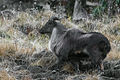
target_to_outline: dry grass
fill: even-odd
[[[84,80],[98,80],[98,77],[96,75],[92,76],[94,75],[90,75]]]
[[[23,80],[33,80],[30,76],[26,76],[21,79]]]
[[[12,52],[13,56],[14,55],[16,50],[17,50],[17,46],[12,44],[7,43],[9,44],[3,43],[1,43],[0,46],[0,55],[2,56],[6,56],[8,54],[6,53]]]
[[[48,48],[48,37],[47,37],[44,35],[39,35],[41,34],[36,35],[36,31],[29,33],[31,34],[26,35],[24,34],[20,31],[14,28],[15,26],[16,28],[26,24],[30,24],[29,25],[34,28],[32,29],[40,28],[47,22],[50,17],[55,15],[55,13],[51,11],[39,12],[33,14],[29,14],[32,12],[27,11],[29,12],[15,12],[18,14],[10,20],[7,20],[7,18],[1,17],[0,18],[0,31],[2,31],[9,35],[10,37],[11,38],[4,37],[6,38],[0,38],[0,56],[15,56],[18,54],[30,54],[30,55],[34,53],[39,52],[44,49]],[[106,59],[107,60],[120,59],[120,35],[116,35],[113,33],[110,32],[116,28],[120,28],[120,15],[118,15],[111,19],[107,18],[103,18],[102,20],[86,20],[78,24],[74,24],[71,20],[71,18],[66,19],[62,19],[61,22],[67,27],[74,27],[79,28],[87,32],[88,31],[95,31],[103,33],[110,41],[112,48],[112,49],[108,55]],[[33,65],[47,66],[48,67],[53,61],[52,56],[46,57],[42,56],[44,57],[40,58],[41,59],[36,62],[30,64]],[[12,78],[7,72],[3,70],[4,71],[0,71],[0,80],[15,80],[13,76]],[[74,72],[70,65],[66,64],[63,68],[63,70],[67,71],[71,73],[73,73]],[[98,76],[94,75],[92,75],[88,74],[88,77],[84,80],[98,80]],[[27,76],[22,79],[24,80],[32,80],[31,77]],[[72,78],[76,76],[71,76],[66,79],[67,80],[72,80],[74,79]],[[32,37],[31,35],[32,33]]]
[[[1,71],[0,72],[0,80],[17,80],[12,76],[11,76],[6,72],[8,71],[3,70]]]
[[[12,41],[16,39],[23,38],[21,40],[23,40],[23,41],[21,41],[21,42],[17,43],[17,45],[16,44],[13,44],[12,45],[8,43],[5,43],[5,44],[0,44],[0,46],[4,46],[3,49],[2,48],[0,48],[2,50],[0,51],[0,55],[1,55],[7,51],[10,50],[8,48],[10,48],[10,49],[13,48],[12,50],[18,53],[33,53],[35,50],[38,50],[43,48],[47,48],[47,45],[46,44],[47,44],[47,39],[46,40],[44,39],[39,38],[39,39],[34,39],[34,41],[31,41],[32,39],[31,38],[34,38],[34,36],[31,37],[30,36],[27,36],[27,39],[25,35],[19,31],[13,28],[14,24],[16,24],[19,27],[20,25],[24,25],[24,24],[30,24],[30,25],[35,28],[35,27],[40,27],[43,25],[48,21],[49,18],[52,16],[55,15],[55,13],[51,11],[40,12],[38,13],[37,11],[36,13],[33,14],[30,14],[30,11],[27,12],[15,12],[18,13],[12,20],[7,20],[7,18],[4,18],[4,17],[0,17],[0,21],[2,22],[0,23],[1,27],[0,27],[0,30],[6,31],[7,34],[9,34],[11,36],[12,39],[9,40],[9,41]],[[114,43],[115,40],[116,42],[120,43],[119,41],[120,41],[120,35],[115,35],[110,33],[111,30],[113,30],[114,28],[120,28],[120,15],[115,16],[114,18],[110,19],[109,18],[106,18],[106,17],[101,20],[85,20],[85,21],[81,22],[77,25],[71,22],[70,18],[67,19],[63,19],[61,21],[65,26],[67,26],[67,27],[77,27],[77,28],[80,28],[86,31],[88,31],[92,29],[92,31],[97,31],[103,33],[105,36],[108,37],[108,38],[110,41],[113,44],[112,46],[112,51],[110,52],[110,54],[112,56],[112,55],[115,56],[115,55],[119,55],[119,52],[118,49],[116,47],[119,47],[119,46],[117,46],[117,44]],[[30,41],[34,43],[34,47],[31,48],[29,48],[29,46],[31,46],[31,45],[27,45],[27,47],[26,47],[26,45],[22,45],[22,44],[26,44],[26,41],[28,41],[29,42],[29,39],[31,39]],[[97,26],[97,28],[92,28],[93,26],[95,27],[95,26]],[[0,39],[1,41],[3,41],[3,39]],[[37,41],[35,44],[34,41]],[[43,40],[45,40],[45,44]],[[21,47],[21,45],[23,46]],[[113,55],[114,53],[115,55]],[[40,36],[42,36],[40,35]],[[40,44],[38,45],[38,44]],[[113,46],[113,45],[115,45]],[[6,47],[6,46],[8,46]],[[45,46],[43,47],[43,46]],[[118,53],[116,54],[116,53]],[[41,40],[40,39],[41,39]],[[28,44],[28,43],[27,43]],[[10,46],[11,46],[11,47]],[[20,47],[19,46],[20,46]],[[28,48],[27,47],[28,47]],[[32,49],[32,50],[31,49]]]
[[[110,42],[111,46],[111,50],[109,54],[107,55],[106,60],[111,60],[120,59],[120,50],[119,52],[120,46],[120,41],[119,43],[120,39],[120,35],[115,36],[117,35],[109,35],[111,34],[107,35],[105,33],[105,35],[109,40],[111,43]]]
[[[64,80],[79,80],[77,79],[83,80],[99,80],[99,78],[96,74],[92,75],[88,74],[86,76],[88,77],[85,77],[85,78],[81,76],[80,78],[79,75],[71,76],[70,76]],[[82,75],[81,73],[80,75]],[[84,75],[84,74],[83,73],[83,75]],[[83,79],[81,79],[81,78],[82,78]]]
[[[69,72],[70,73],[74,73],[73,66],[69,64],[65,64],[63,67],[63,70]]]
[[[118,51],[118,50],[114,48],[115,49],[111,50],[109,54],[107,55],[106,60],[115,60],[120,59],[120,51]]]
[[[32,48],[26,47],[22,46],[24,47],[21,47],[17,44],[9,42],[4,42],[0,43],[0,56],[15,56],[17,54],[31,54],[35,51],[35,47],[33,46]]]
[[[35,34],[36,30],[33,34],[32,31],[28,36],[24,35],[23,33],[18,30],[12,27],[14,26],[18,27],[25,24],[29,24],[30,25],[34,28],[38,27],[39,28],[45,24],[51,16],[56,15],[55,13],[51,11],[39,12],[39,13],[37,12],[33,14],[29,14],[32,13],[29,11],[27,12],[15,12],[18,14],[10,20],[7,20],[7,18],[1,17],[0,18],[0,26],[1,24],[0,30],[4,31],[5,32],[10,35],[10,39],[7,39],[8,42],[5,42],[4,41],[5,40],[1,38],[0,40],[1,42],[3,41],[4,43],[0,43],[0,55],[2,55],[8,53],[8,52],[13,51],[13,53],[26,53],[31,54],[35,52],[35,51],[39,52],[41,49],[46,48],[47,48],[48,39],[41,35],[38,35],[37,38]],[[112,49],[110,53],[107,58],[113,59],[117,58],[118,60],[120,57],[120,51],[117,49],[120,49],[120,45],[117,44],[120,44],[120,35],[116,35],[110,32],[112,31],[110,30],[114,30],[114,28],[120,28],[120,15],[118,15],[111,19],[110,19],[106,17],[100,20],[89,20],[89,19],[79,23],[78,25],[74,24],[71,20],[71,18],[66,19],[62,19],[61,22],[67,27],[74,27],[79,28],[85,31],[95,31],[103,33],[110,41],[112,45]],[[32,36],[31,35],[32,32]],[[16,40],[17,38],[17,42]]]

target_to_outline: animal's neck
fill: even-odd
[[[55,40],[56,39],[60,37],[64,32],[65,31],[58,28],[55,27],[55,29],[54,27],[51,35],[51,39]]]
[[[60,37],[64,34],[64,30],[61,30],[57,28],[54,28],[50,37],[49,45],[48,46],[50,51],[53,51],[56,44],[60,39]]]
[[[56,26],[58,27],[54,27],[51,34],[49,34],[49,37],[52,37],[54,35],[55,36],[56,35],[58,37],[62,35],[67,29],[68,28],[63,27],[65,26],[60,23],[56,23],[58,24]]]
[[[57,23],[56,27],[53,28],[52,32],[49,36],[50,38],[49,45],[48,46],[50,51],[54,51],[54,49],[56,45],[56,43],[60,41],[60,37],[65,33],[66,30],[67,32],[67,28],[64,27],[61,23]]]

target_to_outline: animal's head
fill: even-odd
[[[57,23],[56,20],[60,20],[56,17],[51,17],[48,21],[39,31],[42,35],[43,34],[49,33],[47,34],[52,33],[53,28],[56,27]]]

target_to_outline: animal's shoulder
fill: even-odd
[[[79,33],[83,33],[85,32],[81,30],[76,28],[70,28],[70,30],[69,28],[67,32],[75,32]]]

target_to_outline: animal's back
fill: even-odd
[[[61,53],[62,50],[66,50],[66,51],[68,50],[69,52],[67,53],[72,52],[76,51],[79,50],[83,51],[81,50],[85,49],[86,46],[92,46],[96,45],[99,46],[100,49],[107,52],[106,53],[106,54],[110,51],[111,47],[110,48],[110,44],[108,40],[105,36],[100,33],[96,32],[85,33],[77,29],[71,29],[66,32],[65,33],[61,38],[59,42],[57,43],[56,48],[56,52],[58,56],[60,54],[65,55]]]
[[[95,45],[99,46],[100,49],[105,49],[103,50],[107,52],[106,53],[110,51],[110,49],[111,49],[109,40],[106,38],[108,37],[106,37],[102,34],[98,32],[90,32],[86,34],[81,36],[79,39],[81,40],[81,38],[85,40],[86,40],[86,42],[84,41],[86,43],[91,45]]]
[[[81,31],[78,29],[72,28],[74,29],[69,29],[62,35],[61,35],[60,39],[57,44],[56,46],[55,53],[56,51],[56,55],[60,56],[58,55],[65,56],[63,55],[68,56],[69,53],[73,51],[76,45],[75,43],[76,41],[76,37],[78,36],[82,36],[80,35],[86,34],[82,31]]]

